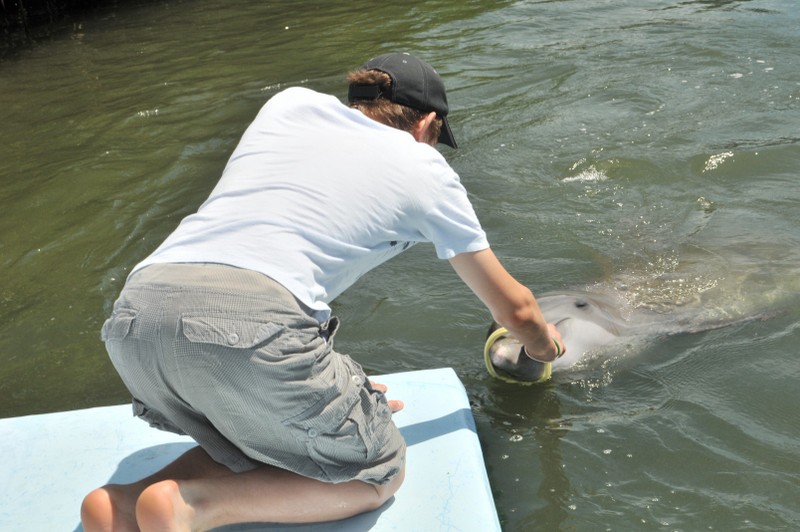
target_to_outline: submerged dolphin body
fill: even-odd
[[[552,363],[550,368],[527,357],[522,351],[522,344],[509,334],[497,334],[499,327],[495,322],[490,328],[486,349],[486,360],[490,373],[505,380],[525,382],[540,382],[548,379],[550,370],[568,368],[574,365],[587,353],[595,352],[621,341],[638,337],[642,338],[715,329],[738,322],[765,317],[765,313],[743,317],[723,317],[709,318],[696,309],[674,309],[670,312],[656,312],[648,309],[634,308],[618,293],[612,290],[599,291],[575,291],[544,294],[536,298],[547,321],[554,324],[562,336],[567,349],[566,354]]]

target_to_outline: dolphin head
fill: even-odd
[[[614,342],[625,333],[628,326],[622,315],[625,303],[613,293],[559,292],[537,296],[537,301],[547,321],[554,324],[560,333],[567,348],[566,354],[552,363],[552,368],[566,368],[574,365],[587,353],[601,348]],[[520,354],[522,345],[512,336],[508,335],[495,341],[489,352],[491,362],[494,366],[523,381],[537,381],[542,370],[538,367],[527,367],[532,365],[530,359]],[[495,323],[490,328],[490,334],[499,326]]]
[[[579,292],[560,292],[541,295],[536,297],[543,314],[549,323],[553,323],[561,334],[567,349],[566,354],[553,363],[553,368],[573,366],[585,354],[612,343],[625,333],[627,324],[621,313],[624,305],[620,298],[612,294],[606,294]]]

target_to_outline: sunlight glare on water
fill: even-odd
[[[126,402],[128,396],[106,358],[98,332],[130,269],[206,198],[245,128],[269,96],[296,84],[344,97],[343,75],[376,53],[407,48],[435,65],[445,79],[458,150],[441,149],[461,177],[496,252],[508,269],[536,293],[563,290],[609,290],[622,294],[633,313],[653,312],[670,324],[668,334],[630,338],[559,373],[546,385],[522,388],[490,380],[480,358],[490,314],[428,245],[417,246],[366,276],[334,304],[344,323],[336,343],[373,374],[451,366],[467,387],[499,513],[505,530],[791,530],[800,528],[800,416],[797,409],[800,278],[799,201],[800,135],[800,66],[796,49],[800,12],[792,0],[719,0],[592,3],[567,1],[477,2],[438,1],[376,6],[371,3],[233,2],[136,2],[99,9],[41,41],[6,54],[0,62],[0,260],[5,281],[0,288],[0,415],[10,416]]]

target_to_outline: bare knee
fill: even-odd
[[[405,475],[405,466],[403,466],[398,474],[387,483],[382,485],[373,485],[377,495],[374,505],[371,509],[373,510],[378,508],[381,506],[394,495],[403,483]]]

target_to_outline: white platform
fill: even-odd
[[[81,531],[79,509],[82,498],[91,489],[109,482],[126,483],[143,477],[159,469],[194,445],[190,439],[152,429],[132,415],[129,404],[14,418],[0,419],[0,449],[3,455],[0,470],[0,531]],[[392,374],[374,379],[389,386],[389,397],[404,400],[405,409],[393,416],[408,444],[406,480],[398,493],[379,510],[340,522],[298,526],[251,524],[226,527],[226,531],[240,530],[343,531],[500,531],[499,524],[472,415],[464,388],[452,368]]]

